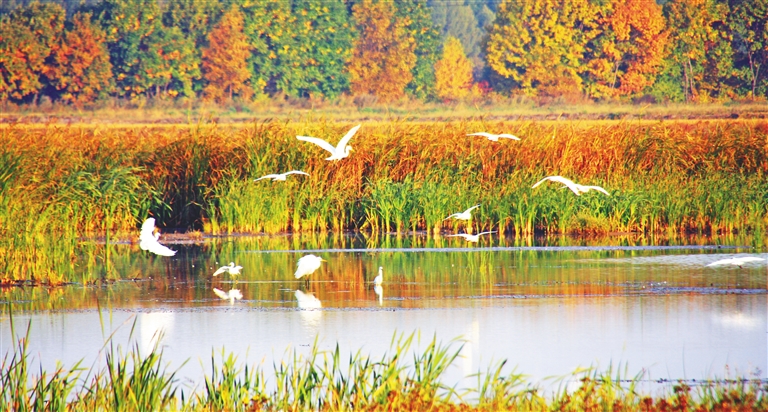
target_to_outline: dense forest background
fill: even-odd
[[[768,0],[672,0],[658,3],[651,0],[232,0],[105,0],[32,2],[16,0],[0,0],[0,104],[35,104],[45,100],[83,107],[102,100],[201,99],[219,102],[261,99],[310,99],[331,101],[345,96],[359,105],[405,99],[428,101],[456,101],[492,95],[566,99],[576,101],[627,100],[689,102],[764,100],[768,93]]]

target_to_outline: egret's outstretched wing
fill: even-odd
[[[475,132],[477,133],[471,133],[466,135],[469,136],[480,136],[485,137],[489,139],[496,137],[496,135],[491,134],[487,132]]]
[[[162,256],[174,256],[176,253],[176,251],[172,250],[156,241],[148,244],[147,250],[152,253]]]
[[[473,206],[464,211],[463,213],[469,213],[476,208],[480,207],[481,205],[479,204],[474,206]]]
[[[309,176],[309,174],[305,172],[298,170],[292,170],[282,174],[285,175],[297,174]]]
[[[336,150],[340,152],[343,152],[349,141],[351,139],[361,126],[361,124],[358,124],[358,125],[350,129],[345,136],[344,135],[340,141],[339,141],[337,145]]]
[[[258,181],[264,179],[273,179],[278,178],[282,175],[276,174],[268,174],[256,179],[254,179],[254,181]]]
[[[487,231],[485,232],[481,232],[476,235],[479,236],[486,234],[489,234],[496,233],[496,231]]]
[[[520,138],[511,134],[500,134],[499,133],[498,138],[505,138],[515,140],[521,140]]]
[[[599,186],[584,186],[585,188],[589,190],[590,189],[596,190],[610,196],[610,193],[606,190],[603,188]],[[585,189],[584,191],[586,191]]]
[[[461,234],[456,234],[446,235],[446,237],[462,237],[466,239],[468,239],[469,235],[470,237],[471,235],[464,233],[459,233]]]
[[[222,266],[214,272],[212,276],[217,276],[229,270],[230,268],[230,266]]]
[[[572,181],[568,179],[561,176],[549,176],[544,178],[532,186],[532,188],[536,188],[544,182],[547,181],[551,181],[561,183],[565,185],[572,191],[577,195],[581,194],[579,189],[577,185]]]
[[[297,139],[303,141],[309,142],[317,145],[324,149],[332,154],[336,154],[336,148],[329,143],[324,140],[318,138],[305,136],[300,136],[296,135]]]
[[[154,239],[155,219],[150,217],[143,222],[140,234],[140,240],[149,239]]]

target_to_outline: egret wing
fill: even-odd
[[[213,291],[219,298],[224,299],[229,299],[229,294],[219,289],[215,288],[213,288]]]
[[[350,129],[345,136],[343,136],[341,140],[337,143],[336,151],[341,152],[343,152],[349,141],[351,139],[361,126],[361,124],[358,124],[358,125]]]
[[[292,170],[283,174],[285,175],[298,174],[305,175],[309,176],[309,174],[305,172],[298,170]]]
[[[230,267],[228,266],[225,266],[221,267],[214,272],[212,276],[217,276],[227,271]]]
[[[475,132],[477,133],[471,133],[466,135],[469,136],[480,136],[488,138],[494,137],[496,136],[486,132]]]
[[[148,245],[148,249],[144,249],[161,256],[174,256],[176,253],[176,251],[172,250],[156,241]]]
[[[273,179],[281,176],[278,174],[268,174],[254,180],[254,181],[258,181],[264,179]]]
[[[332,154],[336,154],[336,148],[329,143],[324,140],[318,138],[305,136],[296,136],[298,140],[309,142],[317,145],[324,149]]]

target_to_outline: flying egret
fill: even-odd
[[[473,206],[463,212],[457,213],[452,214],[443,220],[449,220],[447,219],[455,218],[461,220],[470,220],[471,218],[471,211],[476,208],[480,207],[480,204]]]
[[[374,278],[373,282],[375,286],[380,286],[383,282],[383,267],[380,266],[378,270],[378,275]]]
[[[150,217],[151,218],[146,219],[142,225],[139,240],[140,238],[140,248],[161,256],[174,256],[177,252],[159,243],[159,232],[154,234],[155,226],[155,219]]]
[[[305,172],[297,170],[293,170],[280,174],[268,174],[256,179],[254,179],[254,181],[258,181],[264,179],[271,179],[274,181],[286,181],[287,176],[292,174],[296,174],[305,175],[309,176],[309,174]]]
[[[310,275],[315,271],[321,266],[321,262],[325,261],[325,260],[313,254],[309,254],[304,256],[298,260],[297,265],[297,269],[294,275],[296,279],[298,279],[306,275]]]
[[[732,265],[741,267],[744,264],[750,262],[764,261],[766,259],[752,256],[747,256],[745,257],[740,257],[724,259],[713,262],[705,266],[709,267],[725,265]]]
[[[497,233],[494,231],[487,231],[485,232],[481,232],[474,235],[466,233],[462,233],[450,235],[447,235],[447,237],[463,237],[466,241],[475,243],[479,241],[479,237],[482,235],[487,234]]]
[[[305,293],[300,290],[295,290],[295,296],[299,308],[305,310],[310,310],[323,308],[320,300],[310,293]]]
[[[236,266],[234,262],[230,262],[230,264],[228,265],[223,266],[216,270],[213,274],[213,276],[217,276],[218,275],[226,272],[230,275],[237,275],[241,274],[241,272],[242,266]]]
[[[227,292],[221,290],[216,288],[213,288],[214,293],[220,298],[224,300],[230,300],[230,304],[234,304],[234,301],[243,297],[239,289],[232,289]]]
[[[558,182],[563,184],[569,189],[574,192],[577,196],[587,192],[594,189],[603,193],[610,196],[609,192],[608,192],[603,188],[599,186],[587,186],[578,184],[568,179],[561,176],[549,176],[544,178],[532,186],[532,188],[536,188],[545,181],[549,180],[550,181]]]
[[[349,156],[349,152],[352,150],[351,146],[346,145],[360,127],[360,124],[349,130],[345,136],[341,138],[336,148],[324,140],[315,137],[297,136],[298,140],[309,142],[317,145],[331,153],[331,156],[324,160],[340,160]]]
[[[466,135],[469,136],[482,136],[487,138],[488,140],[493,141],[499,141],[500,138],[503,138],[515,140],[521,140],[520,138],[511,134],[494,134],[486,132],[478,132],[476,133],[471,133]]]

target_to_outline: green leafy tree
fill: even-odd
[[[193,96],[193,81],[201,78],[200,64],[202,56],[196,52],[192,39],[186,37],[178,27],[167,28],[159,23],[145,40],[146,46],[146,52],[140,62],[140,69],[146,73],[148,95],[159,96],[163,95],[173,97],[178,95]]]
[[[362,0],[353,6],[353,16],[359,35],[354,47],[353,56],[347,67],[350,77],[350,89],[354,95],[375,95],[380,101],[387,102],[397,100],[405,95],[405,88],[413,79],[413,69],[416,63],[415,39],[409,35],[407,28],[408,22],[404,21],[396,16],[393,3],[386,1]]]
[[[273,93],[277,91],[277,80],[280,76],[281,66],[280,54],[289,53],[294,41],[290,1],[254,1],[252,2],[244,2],[241,6],[244,18],[244,33],[251,52],[247,60],[248,69],[251,74],[250,82],[251,86],[256,93],[268,92]]]
[[[749,95],[753,97],[765,96],[768,91],[768,84],[766,74],[768,59],[768,0],[743,0],[733,7],[729,25],[733,33],[735,50],[735,61],[738,77],[746,84]]]
[[[284,47],[278,50],[279,74],[276,81],[277,88],[288,95],[306,97],[312,95],[320,95],[333,98],[349,88],[349,80],[345,66],[352,54],[353,33],[345,5],[341,0],[331,0],[320,2],[312,0],[293,0],[290,26],[294,28],[289,47]]]
[[[482,40],[485,34],[477,19],[473,10],[466,1],[457,3],[449,3],[442,1],[432,0],[428,3],[432,11],[432,15],[434,23],[438,27],[443,38],[450,36],[459,39],[468,57],[473,58],[477,58],[481,52]]]
[[[406,87],[407,92],[419,99],[424,99],[434,96],[435,77],[434,72],[434,65],[438,58],[438,52],[441,42],[439,31],[432,19],[430,10],[425,1],[399,0],[394,0],[396,13],[395,17],[400,21],[405,32],[405,36],[409,37],[408,42],[413,42],[416,59],[412,72],[412,78]]]
[[[202,65],[205,78],[208,83],[204,89],[206,97],[217,101],[232,100],[235,95],[248,99],[252,95],[253,91],[248,83],[251,75],[248,69],[247,61],[251,48],[243,31],[244,20],[242,12],[235,6],[222,16],[218,24],[208,34],[208,47],[203,50]]]
[[[457,100],[466,97],[469,93],[470,88],[472,84],[472,64],[465,54],[461,42],[455,37],[449,36],[444,45],[441,59],[435,64],[436,88],[436,93],[441,99],[448,100]]]

